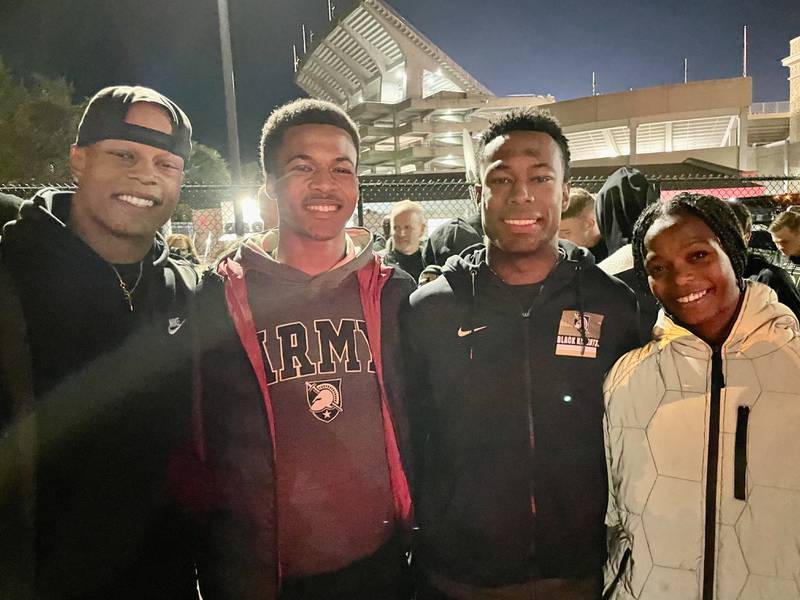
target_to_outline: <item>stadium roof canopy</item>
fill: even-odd
[[[494,96],[492,92],[478,81],[382,0],[361,0],[310,48],[308,54],[300,60],[296,81],[310,95],[337,103],[348,108],[365,101],[397,102],[409,97],[428,97],[442,91],[462,92],[472,95]]]

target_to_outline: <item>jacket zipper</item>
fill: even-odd
[[[534,464],[535,439],[534,430],[533,389],[530,361],[530,319],[534,308],[543,294],[544,289],[544,285],[542,284],[530,307],[522,312],[524,344],[526,361],[524,370],[527,400],[527,415],[529,435],[529,449],[530,465]],[[529,490],[531,511],[532,515],[537,514],[533,479],[532,475],[529,479]]]
[[[712,353],[711,388],[711,400],[709,416],[709,430],[706,491],[705,500],[705,540],[703,578],[703,600],[713,600],[714,592],[716,541],[717,486],[718,472],[720,420],[721,404],[721,390],[725,385],[722,368],[722,357],[719,349],[714,349]]]
[[[534,423],[532,385],[532,380],[530,370],[530,355],[529,351],[530,343],[529,322],[530,310],[522,314],[524,321],[523,326],[526,362],[525,369],[525,385],[527,400],[527,417],[529,436],[529,450],[530,464],[534,465],[534,450],[535,446],[534,431]],[[533,477],[529,476],[529,490],[531,513],[536,515],[536,505],[534,492]]]

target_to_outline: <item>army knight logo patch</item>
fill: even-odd
[[[566,310],[562,312],[556,343],[555,354],[559,356],[568,356],[595,359],[600,345],[600,337],[604,315],[573,310]]]
[[[309,410],[314,417],[319,420],[326,423],[330,422],[338,416],[342,411],[341,384],[341,379],[336,379],[313,382],[305,382],[307,399]]]

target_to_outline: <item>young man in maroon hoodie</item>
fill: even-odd
[[[218,263],[215,274],[206,278],[203,303],[205,338],[201,374],[205,461],[213,480],[208,526],[208,552],[199,571],[205,600],[221,598],[301,598],[397,600],[410,598],[402,530],[410,517],[410,496],[400,453],[405,437],[396,319],[400,305],[415,287],[407,275],[383,265],[372,251],[369,231],[346,227],[358,199],[357,169],[359,138],[353,121],[335,105],[313,100],[297,100],[274,111],[264,125],[261,147],[267,197],[278,203],[279,227],[248,239]]]

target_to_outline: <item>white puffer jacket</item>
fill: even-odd
[[[605,576],[607,597],[618,599],[669,600],[800,599],[800,337],[797,320],[766,285],[748,282],[740,314],[719,353],[662,314],[655,330],[661,336],[646,346],[622,356],[605,380],[605,427],[609,488],[609,556]]]

